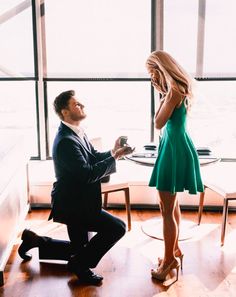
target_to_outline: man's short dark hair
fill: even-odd
[[[66,109],[68,107],[68,103],[71,97],[73,97],[75,95],[75,91],[73,90],[69,90],[64,92],[63,92],[58,95],[55,99],[53,104],[54,108],[55,111],[58,116],[63,120],[63,116],[61,112],[63,110],[61,109]]]

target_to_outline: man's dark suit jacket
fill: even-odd
[[[54,141],[53,148],[53,157],[56,181],[53,185],[51,196],[52,196],[52,209],[49,219],[53,218],[54,221],[64,223],[66,224],[72,221],[89,222],[98,215],[101,210],[102,205],[101,186],[100,179],[116,171],[116,164],[115,159],[111,156],[111,152],[97,152],[85,136],[85,145],[78,135],[72,131],[69,127],[61,123]]]

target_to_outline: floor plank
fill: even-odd
[[[132,210],[132,230],[126,234],[122,240],[105,255],[95,270],[104,276],[104,281],[100,287],[79,285],[74,276],[67,271],[65,262],[39,262],[37,249],[32,250],[33,258],[29,263],[23,263],[17,253],[17,249],[21,240],[18,238],[5,269],[5,285],[0,288],[0,296],[5,297],[55,297],[60,296],[67,297],[71,296],[90,297],[161,297],[165,296],[198,297],[235,297],[236,287],[236,213],[229,213],[225,243],[224,247],[220,247],[221,212],[204,212],[200,226],[194,225],[192,238],[180,243],[184,254],[184,264],[183,271],[180,275],[179,281],[169,286],[151,279],[149,270],[157,264],[157,258],[163,254],[163,241],[150,238],[142,232],[141,227],[148,219],[160,216],[159,210]],[[47,221],[49,210],[33,210],[28,216],[24,226],[40,234],[65,239],[67,238],[65,226]],[[182,211],[183,219],[191,220],[197,223],[197,211]],[[124,210],[108,210],[112,213],[126,220],[126,214]],[[173,280],[175,276],[173,271]]]

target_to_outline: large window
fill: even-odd
[[[103,147],[108,149],[112,147],[117,137],[121,135],[128,135],[130,145],[142,146],[144,142],[150,142],[150,84],[147,82],[72,82],[50,82],[48,85],[48,100],[49,104],[48,108],[49,112],[50,152],[53,138],[58,127],[59,121],[52,108],[54,99],[58,94],[64,90],[75,89],[77,98],[85,105],[85,109],[87,116],[83,123],[89,138],[93,138],[102,137]]]
[[[47,56],[47,77],[83,77],[92,78],[109,77],[113,78],[122,77],[136,77],[145,74],[145,60],[150,52],[151,38],[151,27],[150,23],[151,17],[151,1],[121,0],[117,1],[103,0],[88,0],[84,1],[72,0],[62,0],[58,1],[46,1],[45,14],[46,34]]]
[[[35,93],[35,86],[34,82],[30,81],[0,81],[0,131],[1,135],[5,134],[9,136],[10,134],[13,138],[16,135],[21,136],[25,143],[29,153],[33,156],[37,156],[38,154],[37,124],[36,108]]]
[[[236,158],[236,127],[235,123],[236,107],[236,81],[202,81],[196,82],[195,91],[195,101],[191,112],[189,115],[189,129],[194,141],[197,146],[207,146],[211,148],[214,154],[224,158]]]
[[[1,59],[0,66],[0,77],[33,77],[34,75],[33,37],[32,26],[32,9],[29,1],[13,0],[15,1],[0,1],[0,55]]]
[[[236,158],[236,131],[234,118],[236,113],[236,60],[235,56],[236,46],[236,24],[234,20],[234,12],[236,8],[236,4],[234,0],[228,0],[223,2],[219,0],[195,1],[179,0],[175,1],[167,0],[164,3],[164,17],[163,28],[164,50],[171,53],[190,74],[198,79],[194,85],[195,101],[191,112],[189,116],[189,130],[196,146],[209,147],[214,153],[223,158]]]
[[[52,108],[52,102],[60,92],[70,89],[74,89],[78,98],[86,105],[87,118],[83,123],[90,138],[102,137],[104,148],[110,147],[117,135],[128,135],[130,143],[138,148],[149,141],[158,141],[158,134],[153,125],[153,117],[155,110],[155,98],[145,66],[145,62],[152,49],[162,49],[174,56],[193,77],[197,79],[195,86],[195,102],[189,118],[189,130],[196,146],[209,146],[219,157],[236,158],[236,134],[234,122],[234,116],[236,112],[236,24],[234,20],[235,0],[222,1],[218,0],[175,0],[123,0],[117,1],[101,0],[8,0],[0,2],[0,104],[0,131],[6,133],[15,133],[25,135],[28,140],[32,157],[42,159],[51,158],[52,143],[59,121]]]
[[[206,25],[205,36],[204,69],[205,77],[236,77],[236,60],[235,56],[236,50],[236,27],[235,16],[236,4],[235,0],[228,0],[223,2],[220,0],[206,0],[206,14],[205,21]]]
[[[164,21],[163,25],[164,41],[164,49],[169,52],[194,76],[208,78],[232,78],[236,76],[236,61],[235,57],[236,47],[236,31],[235,14],[236,4],[234,0],[228,0],[224,2],[220,0],[193,1],[181,0],[174,1],[168,0],[164,0]],[[200,76],[196,69],[199,67],[203,67]],[[203,65],[196,65],[200,63]]]
[[[52,109],[52,101],[60,92],[70,89],[74,89],[79,100],[85,104],[88,116],[84,123],[89,138],[102,137],[103,147],[110,149],[118,135],[128,135],[129,143],[137,147],[150,140],[151,99],[150,101],[151,88],[145,68],[145,61],[150,52],[151,42],[151,1],[123,0],[119,1],[101,0],[93,0],[83,1],[71,0],[69,6],[67,0],[62,0],[57,6],[54,1],[47,1],[45,9],[47,67],[47,89],[49,124],[49,155],[51,151],[52,142],[59,121]],[[76,82],[65,82],[71,79]]]
[[[34,56],[34,51],[32,13],[31,1],[12,0],[0,1],[0,55],[1,59],[0,66],[0,131],[1,135],[6,135],[10,137],[19,136],[24,140],[30,156],[39,157],[38,143],[37,116],[36,88],[35,84],[36,82]]]
[[[180,0],[174,1],[170,0],[166,0],[164,3],[164,22],[163,26],[164,30],[164,49],[176,58],[182,66],[190,72],[190,73],[195,74],[196,68],[197,42],[197,34],[198,12],[198,1],[192,1]]]

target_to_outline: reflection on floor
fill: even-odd
[[[204,213],[202,224],[193,230],[192,238],[180,242],[184,256],[183,271],[180,275],[178,281],[169,286],[150,278],[150,269],[157,266],[157,258],[163,256],[163,241],[151,238],[144,233],[141,228],[145,221],[161,215],[156,211],[144,211],[132,210],[132,230],[125,235],[103,258],[95,270],[98,273],[104,276],[103,284],[99,287],[79,285],[77,279],[67,271],[65,262],[39,262],[37,249],[32,250],[33,258],[29,263],[23,263],[16,252],[20,239],[16,243],[15,247],[6,269],[6,284],[0,291],[6,296],[19,297],[24,292],[23,297],[36,296],[66,296],[137,297],[148,297],[179,296],[183,297],[196,296],[206,297],[235,296],[236,286],[236,249],[234,244],[236,240],[236,217],[235,213],[230,213],[225,245],[222,249],[220,245],[220,213]],[[42,235],[51,236],[55,238],[67,239],[66,229],[64,225],[46,221],[48,212],[42,217],[34,215],[34,210],[25,226]],[[184,219],[197,222],[197,212],[183,212]],[[111,212],[126,220],[125,210],[111,210]],[[175,271],[168,276],[170,281],[175,279]]]

